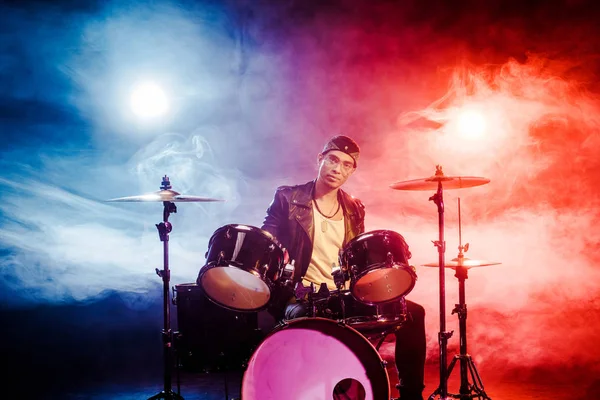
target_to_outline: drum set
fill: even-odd
[[[407,318],[405,298],[413,289],[417,280],[416,269],[409,264],[411,253],[403,236],[392,230],[376,230],[363,233],[349,241],[339,253],[338,265],[332,273],[337,290],[329,290],[326,285],[306,287],[300,282],[293,286],[292,277],[294,267],[281,243],[268,232],[250,225],[228,224],[217,229],[210,238],[204,264],[200,270],[196,282],[204,297],[218,309],[242,315],[256,313],[267,309],[280,288],[292,288],[297,301],[305,301],[310,311],[309,316],[290,320],[282,320],[247,353],[251,356],[245,361],[241,393],[243,400],[274,399],[348,399],[391,400],[390,382],[385,362],[379,353],[379,348],[387,336],[402,327]],[[443,190],[467,188],[488,183],[486,178],[445,176],[438,165],[435,175],[427,178],[393,183],[390,187],[395,190],[437,190],[430,200],[437,204],[439,237],[434,243],[438,250],[439,260],[423,266],[439,268],[440,300],[440,385],[429,398],[489,399],[466,347],[466,311],[464,284],[468,269],[472,267],[499,264],[465,258],[463,253],[469,249],[460,243],[458,257],[446,265],[445,258]],[[183,195],[171,189],[169,178],[164,175],[159,192],[108,200],[120,202],[141,202],[156,201],[164,203],[163,221],[156,225],[163,245],[163,269],[155,271],[163,279],[163,310],[164,390],[148,399],[184,399],[172,390],[173,346],[176,337],[187,332],[173,332],[170,325],[170,278],[168,244],[172,225],[168,220],[171,213],[177,212],[175,202],[216,202],[220,199]],[[453,332],[445,332],[445,268],[455,269],[459,282],[459,302],[453,312],[458,314],[460,323],[460,353],[447,365],[447,343]],[[447,380],[456,362],[460,362],[461,386],[458,394],[448,394]],[[185,288],[179,285],[178,292]]]

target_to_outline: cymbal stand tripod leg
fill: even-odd
[[[477,399],[482,400],[492,400],[486,393],[481,378],[471,357],[467,352],[467,332],[466,334],[467,306],[465,300],[465,281],[468,277],[468,269],[460,266],[456,268],[456,276],[459,281],[459,304],[456,304],[451,314],[457,313],[459,318],[460,353],[455,355],[448,369],[447,377],[449,377],[456,362],[459,362],[461,383],[458,395],[453,395],[453,397],[463,400]],[[473,383],[469,383],[469,374]]]

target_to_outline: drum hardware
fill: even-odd
[[[344,275],[344,273],[341,267],[337,266],[332,268],[332,276],[337,289],[340,290],[344,288],[345,286],[346,279]]]
[[[321,283],[318,291],[314,292],[314,291],[308,293],[308,302],[312,317],[317,317],[317,308],[319,304],[327,302],[331,298],[331,293],[328,288],[326,283]],[[314,289],[314,285],[312,282],[309,288]]]
[[[399,324],[382,332],[375,335],[369,336],[368,339],[374,341],[379,340],[375,346],[375,347],[378,352],[381,346],[384,342],[387,336],[393,333],[394,333],[402,327],[402,326],[401,322]]]
[[[309,293],[314,293],[314,284],[311,283],[309,286],[305,286],[301,283],[303,282],[298,282],[295,287],[295,296],[296,300],[300,301],[302,300],[306,300]]]
[[[163,310],[164,324],[162,332],[163,346],[164,370],[164,390],[151,397],[147,400],[164,399],[183,399],[179,392],[173,392],[171,378],[172,356],[171,352],[174,339],[177,335],[171,330],[170,323],[170,300],[169,283],[170,279],[169,260],[169,235],[172,230],[172,224],[168,221],[170,214],[178,212],[175,202],[211,202],[224,201],[217,199],[204,197],[181,195],[172,189],[169,178],[165,175],[162,179],[160,191],[142,195],[133,196],[110,199],[110,202],[163,202],[163,221],[156,225],[160,239],[163,243],[163,270],[155,269],[157,275],[162,278],[163,284]]]
[[[438,389],[433,393],[429,399],[432,400],[436,395],[440,395],[440,400],[445,400],[449,399],[447,385],[447,347],[448,339],[452,336],[453,332],[446,332],[445,307],[445,251],[444,228],[444,212],[443,189],[458,189],[483,185],[489,183],[489,179],[478,177],[445,176],[442,170],[442,166],[437,165],[435,175],[422,179],[418,179],[393,183],[390,188],[396,190],[423,191],[436,190],[435,194],[428,199],[437,205],[438,215],[438,240],[432,242],[438,250],[439,284],[440,330],[438,333],[440,371],[440,384]]]
[[[292,260],[292,262],[288,264],[285,265],[282,271],[279,279],[280,279],[283,285],[288,285],[292,283],[294,273],[295,269],[295,260]]]
[[[463,400],[468,400],[476,398],[480,400],[492,400],[485,392],[483,383],[474,363],[471,356],[467,352],[467,328],[466,324],[467,314],[467,306],[465,300],[465,281],[468,277],[468,270],[473,267],[496,265],[501,263],[476,260],[470,260],[464,257],[464,252],[468,252],[469,244],[462,245],[460,199],[459,197],[458,202],[459,226],[459,253],[451,265],[446,265],[446,268],[451,268],[456,270],[455,276],[459,279],[459,304],[455,304],[452,314],[458,314],[459,324],[460,349],[459,354],[455,355],[448,367],[445,379],[449,378],[457,361],[460,363],[460,385],[459,394],[450,394],[453,398],[457,398]],[[433,400],[439,392],[439,387],[428,399]],[[471,385],[469,382],[469,373],[473,382]],[[438,266],[434,264],[425,264],[425,266]]]
[[[346,280],[343,272],[341,266],[337,266],[332,268],[332,276],[337,289],[337,294],[341,300],[342,290],[345,288],[345,284]],[[341,317],[344,322],[346,318],[346,313],[345,302],[341,301],[340,308],[341,306]]]

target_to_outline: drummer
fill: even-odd
[[[359,147],[353,139],[340,135],[331,138],[317,156],[318,172],[316,179],[302,185],[278,187],[266,215],[262,228],[274,235],[287,250],[295,266],[293,283],[313,284],[318,288],[324,283],[331,292],[336,289],[331,269],[337,265],[339,253],[349,241],[365,231],[364,222],[365,213],[363,203],[340,189],[356,170],[360,152]],[[426,342],[424,321],[425,311],[419,304],[406,300],[408,318],[396,332],[395,362],[399,377],[401,400],[421,400],[424,387],[424,368],[426,352]],[[291,319],[309,316],[309,311],[306,302],[298,301],[292,292],[280,288],[280,293],[275,293],[271,311],[277,319]]]

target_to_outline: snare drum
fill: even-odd
[[[264,308],[269,301],[272,289],[278,279],[283,267],[284,254],[282,248],[270,233],[252,226],[236,224],[231,224],[219,228],[210,239],[205,264],[200,271],[197,282],[204,290],[207,297],[216,304],[228,309],[238,311],[257,311]]]
[[[359,235],[350,241],[341,252],[339,259],[340,265],[350,283],[350,290],[356,299],[366,304],[373,305],[397,300],[404,297],[413,289],[417,279],[415,270],[407,263],[411,256],[408,245],[400,234],[389,230],[376,230]]]
[[[315,300],[314,316],[331,319],[343,322],[358,331],[366,337],[377,336],[385,332],[392,332],[395,328],[399,328],[406,321],[407,315],[406,301],[402,298],[396,301],[378,305],[367,305],[356,300],[349,290],[345,290],[340,292],[334,291],[330,292],[330,298]]]
[[[243,400],[284,399],[331,399],[390,400],[389,378],[384,362],[372,344],[358,332],[352,328],[328,319],[320,318],[299,318],[280,325],[271,332],[258,347],[251,357],[243,377],[241,396]]]

